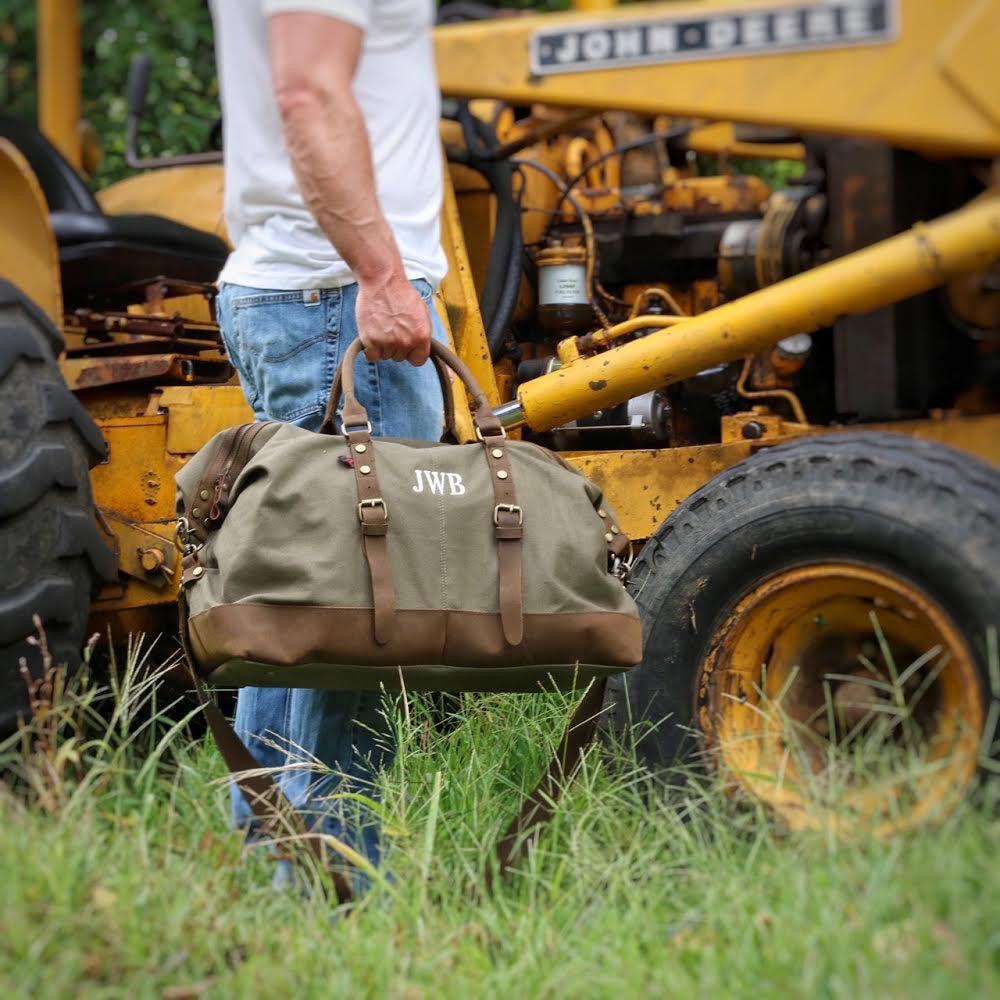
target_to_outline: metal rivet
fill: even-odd
[[[364,453],[367,449],[365,444],[358,444],[354,446],[354,450],[358,453]]]
[[[492,450],[492,456],[497,459],[503,458],[503,451],[498,448]]]
[[[192,571],[192,577],[198,578],[202,576],[205,571],[203,567],[197,565]]]
[[[368,475],[371,471],[371,467],[367,465],[361,465],[358,471],[363,475]]]
[[[192,516],[196,517],[200,517],[201,513],[201,508],[197,507],[192,508]]]
[[[611,528],[611,532],[615,534],[619,533],[619,529],[618,526],[612,523]]]
[[[508,474],[506,470],[500,469],[502,470],[498,470],[496,474],[498,479],[504,480],[508,478]]]
[[[199,495],[202,500],[208,500],[210,496],[209,490],[202,490]]]
[[[607,512],[603,509],[599,509],[598,512],[599,517],[603,519],[608,517]]]
[[[607,542],[612,542],[614,538],[614,535],[610,533],[606,533],[605,538]]]

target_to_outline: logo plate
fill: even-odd
[[[888,43],[897,37],[899,20],[895,0],[828,0],[820,2],[694,16],[625,20],[577,26],[569,29],[536,31],[531,39],[531,66],[533,74],[540,75],[753,55]]]

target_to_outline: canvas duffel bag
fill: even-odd
[[[597,486],[552,453],[531,443],[510,440],[466,366],[447,347],[433,342],[433,356],[446,402],[446,422],[455,433],[447,366],[462,379],[470,396],[478,441],[461,445],[372,437],[368,416],[354,394],[354,365],[362,345],[356,340],[344,354],[320,433],[273,421],[242,425],[214,436],[177,474],[178,536],[184,551],[181,590],[182,634],[197,677],[217,685],[351,689],[378,688],[451,691],[529,691],[582,688],[641,661],[641,630],[636,607],[615,571],[629,545]],[[231,765],[242,771],[256,766],[230,731],[220,734],[218,713],[209,708],[210,720]],[[343,387],[342,435],[333,432]],[[273,788],[258,785],[257,798],[274,797]],[[590,694],[591,718],[600,708],[594,690]],[[563,740],[561,770],[571,747]]]

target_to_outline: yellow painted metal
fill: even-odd
[[[964,15],[956,19],[953,29],[943,41],[940,56],[941,73],[996,125],[1000,127],[1000,90],[996,60],[996,42],[1000,35],[1000,4],[985,0],[966,8]]]
[[[0,278],[12,283],[32,300],[58,327],[62,319],[62,295],[57,248],[50,224],[47,204],[34,174],[22,154],[7,140],[0,138],[0,217],[3,235],[0,239]]]
[[[805,148],[803,143],[795,142],[777,142],[773,143],[751,142],[736,139],[734,125],[730,122],[717,122],[693,128],[686,138],[686,145],[695,152],[722,157],[777,160],[782,159],[801,161],[805,159]]]
[[[198,451],[214,434],[233,426],[254,421],[255,417],[238,385],[207,386],[170,386],[162,388],[151,397],[147,413],[151,416],[166,414],[166,429],[165,448],[173,456],[188,456]]]
[[[638,543],[651,536],[676,507],[714,476],[752,454],[752,441],[725,444],[616,452],[561,453],[561,457],[568,461],[601,487],[625,534]]]
[[[483,388],[492,405],[500,403],[494,378],[492,361],[480,312],[453,186],[449,174],[446,169],[442,213],[442,244],[449,260],[449,269],[440,287],[440,297],[443,301],[449,330],[456,350]]]
[[[80,33],[78,11],[78,0],[37,0],[38,103],[40,128],[73,166],[79,170],[81,164],[80,115]]]
[[[1000,196],[995,191],[948,215],[694,317],[663,330],[577,362],[521,385],[518,396],[527,424],[537,430],[549,429],[664,385],[689,377],[710,366],[763,350],[784,337],[829,326],[839,316],[862,313],[926,291],[965,271],[984,270],[1000,257]]]
[[[140,524],[174,519],[174,476],[187,457],[170,453],[166,447],[167,427],[166,414],[148,417],[98,419],[97,424],[109,446],[109,460],[91,470],[91,480],[97,506],[115,512],[125,519]]]
[[[114,533],[116,544],[116,560],[118,571],[157,590],[167,592],[168,599],[172,598],[176,590],[177,549],[173,539],[174,526],[170,524],[139,525],[121,517],[115,511],[104,509],[101,513],[105,524]]]
[[[742,598],[711,642],[698,685],[698,721],[712,757],[727,777],[778,813],[790,827],[850,834],[889,834],[945,812],[956,803],[974,778],[985,708],[970,646],[946,612],[925,591],[879,568],[852,562],[813,564],[776,573]],[[884,676],[874,678],[858,659],[868,645],[877,649],[871,615],[873,608],[893,663],[878,653],[867,654]],[[872,721],[909,710],[911,721],[887,735]],[[914,669],[912,684],[897,681],[913,663],[930,652],[929,663]],[[918,702],[914,696],[926,679],[927,685]]]
[[[1000,89],[1000,64],[988,51],[988,33],[975,43],[987,47],[972,76],[955,78],[949,39],[957,22],[982,8],[988,26],[1000,0],[956,0],[947,3],[924,0],[899,0],[900,35],[891,43],[812,51],[799,51],[537,76],[530,69],[530,37],[538,29],[554,30],[586,23],[578,12],[445,25],[435,30],[437,69],[443,93],[454,96],[488,96],[523,105],[539,102],[567,107],[615,108],[653,115],[661,114],[786,126],[795,130],[866,136],[904,147],[945,153],[994,156],[1000,153],[1000,123],[983,110],[994,106]],[[704,0],[691,2],[631,5],[593,15],[593,24],[622,27],[660,17],[681,17],[761,9],[760,0]],[[791,0],[768,0],[767,9],[778,8]]]
[[[98,202],[107,214],[153,213],[219,236],[228,242],[228,234],[223,216],[223,164],[200,164],[162,168],[133,175],[106,187],[97,194]]]
[[[723,443],[649,450],[561,453],[563,457],[600,486],[619,519],[624,532],[637,543],[651,536],[677,506],[716,475],[764,447],[792,440],[805,434],[823,434],[844,431],[888,431],[947,444],[1000,467],[1000,414],[968,417],[954,414],[941,414],[938,418],[846,427],[798,426],[774,416],[747,413],[727,418],[734,422],[754,420],[765,428],[765,436],[758,440],[747,440],[737,433],[725,436]]]

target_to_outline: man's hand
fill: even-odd
[[[372,362],[380,360],[408,361],[415,366],[421,366],[429,359],[432,330],[427,308],[422,298],[406,278],[404,276],[386,281],[360,281],[356,307],[356,318],[359,335],[367,359]]]

